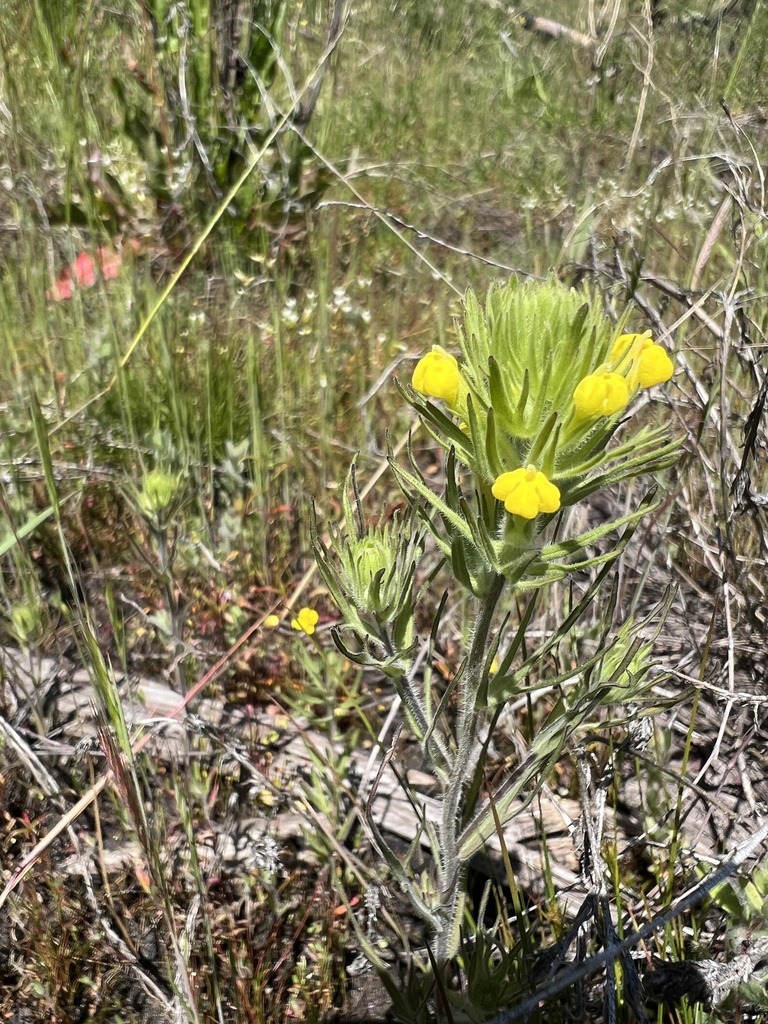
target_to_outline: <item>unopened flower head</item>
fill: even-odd
[[[507,511],[511,514],[530,520],[542,513],[554,513],[560,509],[560,490],[549,481],[544,473],[537,470],[534,465],[529,466],[504,473],[497,478],[492,487],[493,496],[503,502]]]
[[[397,514],[389,523],[369,526],[358,536],[350,535],[341,554],[345,591],[359,612],[373,614],[382,622],[387,622],[397,614],[411,588],[413,563],[420,553],[418,538],[413,535],[410,521],[404,522]]]
[[[314,513],[311,520],[311,531],[317,564],[330,595],[342,612],[343,625],[332,630],[334,640],[347,657],[359,664],[376,665],[393,678],[402,676],[408,666],[401,653],[411,649],[414,641],[414,592],[417,568],[424,549],[424,531],[417,525],[415,505],[410,505],[403,516],[397,510],[387,521],[367,522],[357,485],[354,463],[342,494],[344,517],[343,526],[330,528],[332,548],[320,537]],[[355,639],[351,647],[341,640],[340,630]]]
[[[379,574],[386,571],[392,564],[392,553],[385,537],[378,531],[373,531],[357,541],[354,555],[358,580],[363,587],[368,587]]]
[[[451,406],[456,406],[460,389],[460,375],[457,359],[438,345],[435,345],[429,353],[420,359],[414,371],[412,379],[412,385],[415,390],[426,396],[444,400]]]
[[[181,486],[181,476],[177,474],[172,474],[160,469],[155,469],[145,475],[142,482],[142,488],[137,497],[139,507],[145,518],[161,522],[166,520],[178,498]]]
[[[10,618],[11,632],[21,645],[25,647],[41,637],[45,618],[45,610],[43,602],[36,596],[13,605],[10,612]]]

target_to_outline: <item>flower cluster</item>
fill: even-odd
[[[674,371],[674,367],[665,349],[652,341],[651,334],[649,330],[643,334],[623,334],[616,341],[611,352],[611,364],[601,366],[581,380],[574,391],[574,406],[578,415],[584,418],[612,415],[623,410],[628,403],[632,393],[639,388],[649,388],[670,379]]]
[[[414,393],[444,402],[454,418],[444,417],[434,405],[414,402],[425,417],[453,444],[458,459],[466,463],[507,512],[525,521],[556,513],[562,505],[583,497],[585,477],[606,463],[605,448],[621,414],[637,391],[669,380],[675,370],[667,351],[653,340],[650,333],[614,335],[597,298],[550,281],[545,285],[519,286],[515,283],[490,291],[485,316],[471,292],[466,299],[466,329],[462,335],[463,363],[438,345],[418,361],[411,380]],[[596,486],[606,481],[597,474],[593,478]]]

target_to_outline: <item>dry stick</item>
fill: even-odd
[[[589,34],[597,39],[597,21],[594,8],[595,0],[589,0],[587,14],[587,19]]]
[[[693,781],[696,785],[704,776],[712,764],[716,763],[720,755],[720,749],[734,703],[735,679],[735,644],[731,608],[731,588],[725,571],[724,554],[720,555],[723,595],[723,607],[725,611],[728,642],[727,672],[728,696],[717,736],[711,752]],[[734,316],[733,303],[726,302],[721,344],[720,361],[720,463],[725,463],[728,444],[727,424],[728,420],[727,396],[725,386],[727,379],[726,368]],[[721,499],[723,503],[723,515],[725,515],[728,498],[728,485],[725,474],[721,472]]]
[[[689,310],[687,316],[681,317],[667,330],[670,334],[678,327],[691,315],[695,316],[716,338],[722,339],[722,329],[702,308],[704,303],[714,292],[714,287],[711,288],[694,303],[689,292],[675,284],[646,271],[641,271],[640,280],[654,286],[658,290],[679,302]]]
[[[629,172],[635,151],[639,142],[640,134],[651,83],[651,73],[653,69],[655,52],[654,41],[654,34],[651,16],[650,0],[644,0],[644,14],[648,31],[647,39],[643,39],[639,31],[635,29],[638,35],[647,45],[647,59],[645,68],[643,72],[643,85],[637,111],[636,119],[625,161],[625,169]]]
[[[720,416],[720,470],[722,513],[728,524],[729,484],[724,468],[728,461],[727,452],[729,447],[728,424],[728,395],[726,390],[728,357],[734,320],[734,297],[745,253],[744,242],[734,272],[730,293],[725,302],[720,354],[720,392],[719,396]],[[721,744],[735,700],[735,643],[731,608],[732,594],[725,566],[725,552],[721,556],[721,567],[723,595],[723,606],[725,610],[728,642],[727,677],[729,694],[713,749],[694,780],[697,784],[712,764],[719,758]]]
[[[523,28],[530,31],[534,31],[554,39],[565,38],[578,45],[585,47],[594,47],[599,43],[597,39],[556,21],[540,17],[526,11],[520,13],[518,17]]]
[[[604,965],[613,962],[618,957],[629,952],[641,942],[649,938],[676,918],[699,904],[712,890],[736,871],[768,837],[768,821],[766,821],[752,838],[743,844],[715,871],[710,874],[686,893],[672,906],[658,915],[641,928],[625,937],[621,942],[611,945],[582,964],[559,975],[549,984],[520,1003],[496,1016],[487,1024],[509,1024],[521,1018],[527,1018],[537,1010],[542,1002],[562,992],[575,983],[586,979]]]
[[[317,210],[333,207],[340,207],[346,209],[358,209],[376,213],[379,218],[392,223],[413,233],[418,239],[430,242],[449,251],[491,267],[512,273],[516,275],[541,280],[541,277],[528,271],[498,261],[462,247],[454,245],[411,224],[389,210],[381,210],[364,200],[355,204],[341,200],[324,200],[317,204]],[[343,183],[349,185],[349,178],[341,176]],[[329,163],[330,168],[335,170]]]
[[[622,4],[622,0],[614,0],[614,4],[608,28],[600,42],[595,55],[594,64],[595,68],[599,69],[602,65],[604,58],[615,32]],[[597,34],[592,29],[590,24],[590,29],[593,35]],[[592,11],[592,20],[594,20]]]
[[[702,272],[708,262],[731,207],[732,197],[729,193],[723,201],[713,221],[712,225],[702,246],[693,271],[689,287],[692,291],[696,289]]]

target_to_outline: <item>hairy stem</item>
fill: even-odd
[[[497,573],[486,595],[480,602],[469,654],[459,681],[459,698],[455,728],[456,753],[453,762],[453,771],[443,789],[443,808],[440,835],[443,856],[439,882],[440,888],[440,911],[443,927],[436,937],[436,957],[438,964],[443,965],[454,954],[463,903],[464,888],[462,879],[464,866],[458,851],[461,802],[474,767],[472,755],[477,722],[477,695],[484,681],[493,617],[507,578]]]

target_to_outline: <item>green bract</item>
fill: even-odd
[[[409,650],[413,642],[413,590],[416,567],[423,550],[423,535],[413,528],[411,513],[403,517],[396,514],[384,525],[365,525],[359,501],[354,511],[348,493],[354,486],[354,474],[350,473],[344,493],[344,532],[334,529],[329,547],[319,538],[313,516],[312,533],[317,563],[332,596],[343,613],[346,627],[355,637],[356,648],[351,650],[338,633],[335,638],[345,655],[362,664],[377,664],[393,675],[399,674],[400,668],[392,659],[392,651]]]
[[[135,496],[140,509],[147,520],[160,524],[167,522],[175,506],[181,488],[181,475],[172,474],[160,469],[155,469],[145,475],[142,482],[142,490]]]

